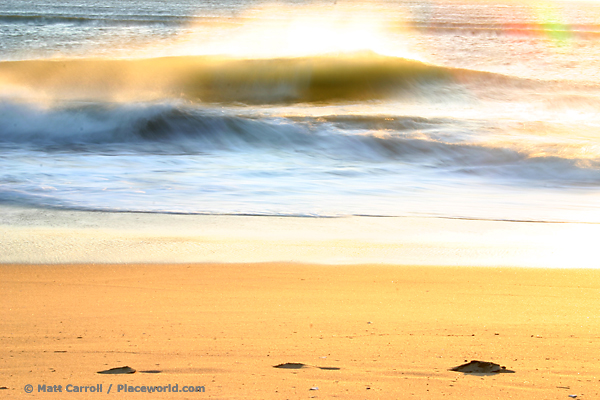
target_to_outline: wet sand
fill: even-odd
[[[375,217],[307,218],[285,217],[91,212],[0,206],[0,263],[52,263],[232,263],[283,262],[329,264],[364,264],[371,263],[397,265],[535,267],[568,268],[599,268],[600,264],[597,259],[597,239],[600,235],[600,224],[554,223],[453,219],[423,217]]]

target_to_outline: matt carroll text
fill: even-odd
[[[166,392],[173,393],[181,392],[182,393],[201,392],[201,393],[205,392],[205,386],[193,386],[189,385],[185,386],[179,386],[179,384],[170,385],[172,384],[157,386],[159,385],[136,385],[118,384],[113,392],[114,393],[162,393]],[[54,385],[38,384],[37,392],[86,393],[103,393],[103,384],[89,385],[76,385],[70,384],[64,385]],[[24,390],[28,393],[33,392],[33,385],[26,385]],[[110,384],[107,389],[106,394],[110,394],[114,384]]]
[[[91,386],[89,385],[75,385],[69,384],[65,386],[63,391],[63,385],[48,385],[44,384],[42,385],[38,384],[37,392],[70,392],[79,393],[83,392],[90,393],[102,393],[103,385],[99,384]],[[27,392],[27,387],[25,389]]]

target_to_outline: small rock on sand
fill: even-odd
[[[123,366],[125,367],[118,367],[102,371],[98,371],[97,373],[102,374],[132,374],[136,372],[136,370],[128,366]]]
[[[306,367],[306,365],[302,363],[286,363],[282,364],[279,364],[274,366],[274,368],[291,369],[300,369],[304,367]]]
[[[449,370],[458,372],[469,373],[476,373],[487,374],[492,373],[511,372],[515,371],[506,370],[506,367],[490,362],[473,360],[468,363],[452,368]]]
[[[285,364],[280,364],[273,366],[274,368],[287,369],[291,369],[312,368],[317,368],[323,370],[340,370],[340,368],[338,367],[327,367],[313,366],[301,363],[283,363]]]

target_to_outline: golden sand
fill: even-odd
[[[600,393],[598,313],[600,274],[598,270],[442,267],[415,267],[384,265],[319,265],[284,263],[254,264],[2,265],[0,288],[2,299],[1,318],[0,382],[2,398],[31,398],[24,391],[25,385],[33,384],[35,398],[92,399],[102,397],[97,393],[65,393],[66,385],[87,386],[102,384],[104,397],[110,385],[113,398],[144,398],[295,399],[306,398],[387,399],[496,398],[559,399],[578,394],[579,398],[596,398]],[[152,386],[204,386],[204,393],[118,394],[117,385]],[[447,370],[472,359],[494,362],[516,372],[508,374],[470,375]],[[96,372],[126,365],[138,371],[132,375],[103,375]],[[63,394],[38,393],[38,385],[62,385]],[[303,369],[273,368],[281,363],[303,363]]]

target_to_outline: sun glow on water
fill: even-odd
[[[193,27],[187,35],[172,47],[163,50],[172,55],[220,55],[241,58],[276,58],[344,54],[369,51],[383,55],[421,60],[423,58],[413,50],[409,49],[402,37],[403,15],[402,9],[388,10],[382,6],[340,5],[322,6],[285,6],[275,5],[249,10],[241,17],[221,22],[218,27],[200,25]]]

